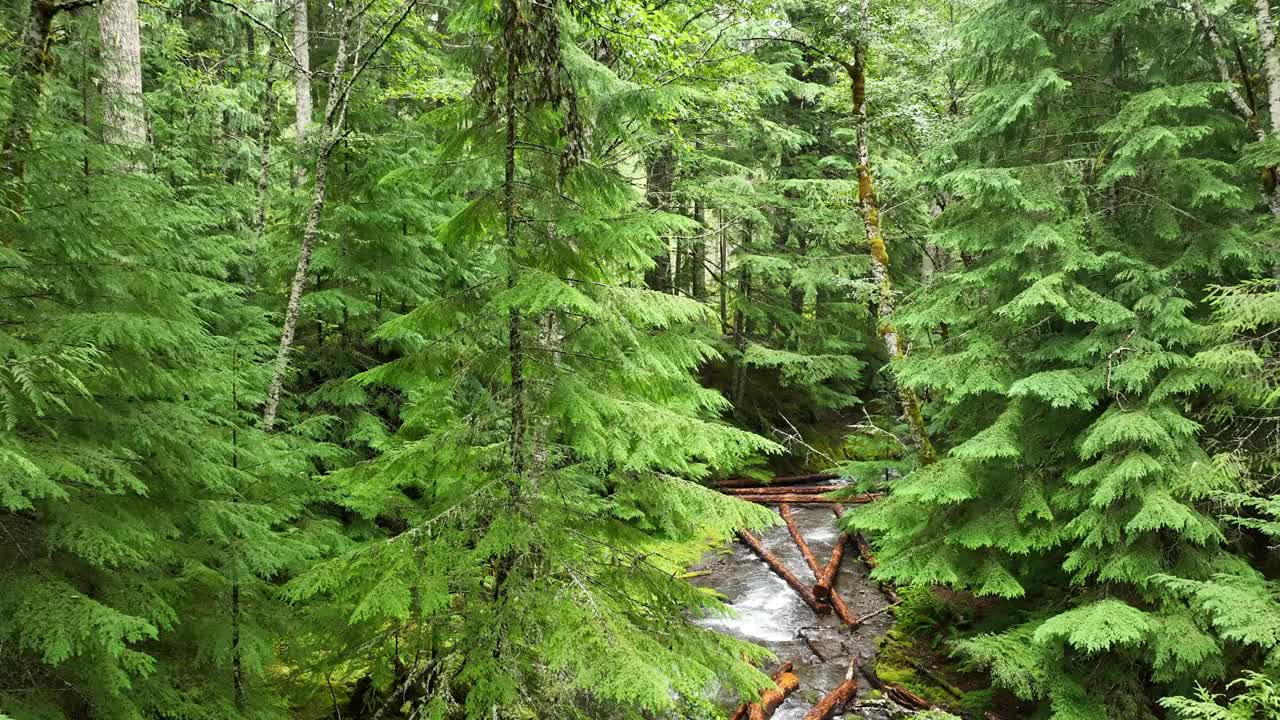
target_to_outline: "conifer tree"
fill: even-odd
[[[936,186],[954,199],[938,219],[935,241],[961,259],[961,266],[935,277],[901,317],[901,326],[933,341],[901,365],[900,378],[928,398],[950,444],[943,459],[895,483],[891,500],[854,515],[853,525],[882,532],[879,577],[900,582],[939,583],[1009,600],[1026,614],[1007,613],[1004,628],[961,642],[960,649],[1022,698],[1043,701],[1050,718],[1146,717],[1154,688],[1180,688],[1193,679],[1220,676],[1228,659],[1222,643],[1170,586],[1239,571],[1208,501],[1234,484],[1208,453],[1194,406],[1197,393],[1222,381],[1195,368],[1197,353],[1205,347],[1206,287],[1263,271],[1275,257],[1271,235],[1250,233],[1262,196],[1229,151],[1249,140],[1241,123],[1224,122],[1224,92],[1207,63],[1171,63],[1196,37],[1169,29],[1185,17],[1135,3],[1099,13],[1052,3],[1000,2],[975,15],[966,36],[976,59],[969,71],[985,88],[969,101],[970,120],[940,152]]]

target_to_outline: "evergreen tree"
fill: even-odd
[[[936,186],[954,198],[938,220],[933,240],[962,261],[919,293],[899,323],[922,342],[897,375],[931,400],[934,427],[949,441],[946,457],[894,484],[891,500],[856,514],[853,524],[882,533],[880,577],[901,582],[939,583],[1012,600],[1024,613],[1005,613],[1004,626],[961,643],[960,649],[1022,698],[1042,700],[1052,718],[1145,717],[1155,688],[1181,688],[1191,679],[1221,676],[1228,660],[1221,642],[1161,577],[1194,581],[1242,570],[1207,502],[1235,484],[1209,455],[1197,417],[1197,395],[1224,382],[1196,366],[1197,353],[1206,348],[1206,287],[1268,269],[1275,258],[1274,228],[1259,219],[1260,188],[1239,162],[1246,129],[1223,111],[1224,87],[1212,81],[1207,61],[1172,61],[1198,55],[1198,38],[1174,28],[1185,21],[1179,13],[1132,2],[1101,11],[1054,3],[997,2],[975,15],[965,35],[975,59],[968,73],[985,85],[969,102],[970,119],[954,140],[941,146]]]

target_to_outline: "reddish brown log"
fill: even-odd
[[[879,564],[865,538],[860,534],[856,534],[852,538],[863,562],[869,570],[874,570]],[[900,602],[900,598],[891,584],[885,583],[880,583],[881,589],[892,605]],[[846,510],[838,504],[833,507],[833,512],[837,518],[841,518]]]
[[[746,530],[739,530],[737,534],[742,541],[746,544],[777,574],[789,585],[814,612],[820,615],[825,615],[831,611],[831,605],[819,601],[814,597],[809,587],[802,583],[776,556],[762,545],[759,540]]]
[[[795,522],[789,504],[781,504],[779,511],[793,540],[796,544],[814,576],[816,582],[811,591],[817,600],[830,603],[841,622],[849,626],[855,626],[859,624],[857,617],[849,608],[840,595],[832,592],[832,583],[843,553],[843,542],[844,534],[841,534],[840,544],[836,547],[827,569],[821,567]],[[826,583],[822,582],[822,576],[830,570]]]
[[[789,505],[784,503],[779,506],[779,512],[782,517],[791,537],[798,547],[806,563],[816,577],[820,575],[822,571],[811,549],[799,529],[795,521]],[[824,594],[820,596],[815,587],[813,594],[819,599],[825,600],[830,594],[828,587]]]
[[[854,672],[859,665],[856,656],[850,658],[849,668],[843,681],[835,688],[825,696],[805,714],[803,720],[829,720],[832,715],[856,695],[858,686]]]
[[[846,543],[849,539],[847,533],[841,532],[838,536],[828,563],[817,575],[814,591],[815,597],[823,598],[830,595],[843,558]]]
[[[791,672],[782,673],[777,682],[775,688],[767,690],[762,694],[760,702],[751,704],[748,714],[749,720],[769,720],[781,704],[785,701],[787,697],[799,687],[799,678]]]
[[[872,502],[880,498],[882,494],[870,493],[858,495],[852,498],[837,500],[826,498],[821,495],[788,494],[741,493],[732,496],[747,501],[765,504],[779,504],[784,503],[798,505],[836,505],[841,503],[864,504]]]
[[[793,669],[793,663],[790,661],[786,661],[775,671],[771,678],[775,684],[779,684],[785,674],[789,674]],[[744,720],[747,716],[750,705],[749,703],[742,703],[730,717],[730,720]]]
[[[883,690],[888,697],[901,705],[919,710],[928,710],[933,709],[937,706],[927,700],[904,687],[888,683],[883,683]]]
[[[800,485],[823,482],[840,478],[839,475],[828,473],[811,473],[798,475],[775,477],[767,481],[763,481],[750,478],[735,478],[719,481],[718,488],[738,488],[765,487],[783,485]]]
[[[846,488],[844,485],[826,484],[822,485],[784,486],[774,487],[770,486],[737,488],[721,488],[722,492],[733,495],[774,494],[822,494]]]

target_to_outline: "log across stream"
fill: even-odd
[[[713,588],[726,596],[736,612],[736,617],[699,620],[703,625],[764,646],[775,654],[780,662],[790,660],[800,685],[773,714],[774,720],[802,720],[815,703],[845,680],[851,656],[863,665],[873,665],[877,641],[893,625],[892,613],[880,612],[889,602],[876,583],[868,578],[866,567],[860,562],[856,548],[848,546],[834,585],[855,616],[868,618],[856,628],[846,629],[835,614],[817,615],[793,589],[740,541],[732,547],[732,554],[708,553],[696,569],[710,571],[692,581],[701,586]],[[793,506],[790,511],[796,525],[820,564],[827,561],[840,534],[829,506]],[[812,583],[813,573],[784,525],[780,524],[757,535],[762,545],[781,560],[796,577]],[[866,708],[837,717],[885,720],[891,716],[875,708]],[[865,677],[858,677],[861,698],[871,689]]]

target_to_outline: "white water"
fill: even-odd
[[[766,647],[781,661],[792,660],[801,682],[800,690],[793,694],[773,716],[774,720],[801,720],[812,705],[805,698],[822,696],[844,679],[850,655],[857,655],[862,663],[874,657],[876,640],[886,632],[892,621],[889,613],[881,614],[853,631],[845,631],[834,616],[817,616],[790,587],[740,542],[729,556],[709,555],[700,566],[713,572],[694,581],[717,590],[728,598],[734,615],[701,619],[699,624]],[[871,582],[852,548],[847,548],[836,587],[853,611],[864,616],[884,607],[886,600]],[[818,507],[794,507],[793,512],[797,525],[821,564],[829,556],[839,531],[829,509]],[[762,544],[778,556],[802,581],[813,576],[784,526],[778,525],[761,534]],[[860,716],[852,714],[844,717],[851,720]]]

